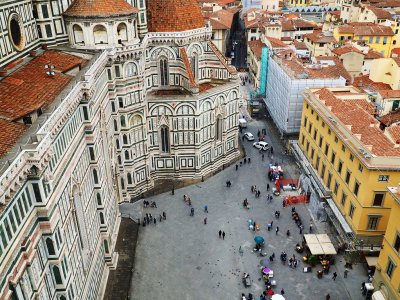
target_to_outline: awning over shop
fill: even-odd
[[[333,255],[337,254],[337,252],[332,243],[322,243],[320,244],[322,248],[325,255]]]
[[[333,255],[337,254],[337,252],[332,243],[328,235],[326,234],[304,234],[304,239],[312,255]]]
[[[375,267],[376,266],[378,261],[378,257],[367,256],[365,257],[367,262],[368,266],[373,267]]]
[[[318,244],[307,244],[308,247],[312,255],[323,255],[325,254],[320,244],[316,243]]]
[[[351,234],[352,232],[351,228],[350,227],[341,213],[334,202],[333,199],[329,198],[326,199],[326,200],[334,214],[336,218],[337,218],[346,234]]]

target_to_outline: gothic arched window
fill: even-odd
[[[49,255],[55,255],[55,252],[53,240],[51,238],[47,238],[46,241],[47,250]]]
[[[194,53],[191,58],[191,62],[190,62],[193,75],[196,81],[197,79],[198,81],[198,57],[197,53]]]
[[[161,151],[165,153],[167,153],[170,151],[169,134],[169,128],[166,126],[162,126],[160,130],[161,140]]]
[[[215,131],[216,129],[216,133],[215,136],[216,140],[222,141],[222,129],[223,131],[222,124],[222,120],[221,116],[218,116],[217,119],[216,126]]]
[[[164,57],[162,57],[159,62],[159,70],[160,84],[161,86],[165,86],[169,85],[169,72],[168,59]]]
[[[53,273],[55,280],[56,284],[62,284],[62,280],[60,271],[58,266],[53,266]]]
[[[96,195],[97,201],[97,203],[100,207],[102,205],[102,201],[100,193],[97,193]]]

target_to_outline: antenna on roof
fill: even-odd
[[[55,76],[55,72],[53,71],[55,68],[55,66],[53,65],[49,65],[47,64],[43,67],[47,70],[48,70],[50,71],[46,71],[46,73],[47,75],[52,77]]]

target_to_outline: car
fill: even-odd
[[[247,131],[244,135],[247,140],[249,141],[253,141],[254,139],[254,135],[253,137],[252,133],[248,132]]]
[[[259,142],[252,143],[254,144],[252,145],[258,149],[262,149],[260,150],[266,151],[270,148],[269,147],[268,143],[261,141]]]

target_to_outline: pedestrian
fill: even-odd
[[[240,160],[240,168],[242,166],[242,162]]]
[[[273,225],[273,221],[270,222],[272,228]]]
[[[249,164],[251,161],[249,156],[248,161]]]
[[[276,235],[277,235],[279,231],[279,227],[277,225],[276,230]]]
[[[236,171],[238,171],[238,164],[236,164]]]
[[[242,256],[243,256],[243,252],[244,252],[241,246],[239,248],[239,255]]]
[[[332,279],[335,281],[337,276],[337,273],[335,272],[334,271]]]
[[[274,260],[275,256],[274,252],[273,251],[272,257]]]
[[[330,300],[330,297],[331,299],[329,292],[326,296],[326,300]]]
[[[285,293],[284,289],[282,287],[281,292],[282,297]]]
[[[259,137],[260,137],[260,133],[261,134],[259,129],[257,135]]]
[[[311,235],[313,228],[313,224],[311,223],[309,229]]]
[[[204,207],[204,212],[208,213],[208,206],[206,204]]]
[[[223,231],[219,230],[219,238],[221,238],[222,232]]]
[[[344,271],[344,278],[348,278],[347,277],[349,270],[346,268]]]
[[[247,162],[247,159],[245,157],[244,159],[244,164],[248,163]]]
[[[272,225],[269,223],[267,226],[268,231],[271,231]]]
[[[257,230],[256,229],[256,222],[254,222],[253,225],[253,231]]]
[[[225,232],[223,230],[222,235],[224,241],[225,236]]]
[[[271,145],[270,151],[273,156],[273,147]]]
[[[166,220],[166,213],[165,212],[161,213],[163,214],[163,219]]]
[[[204,219],[204,223],[206,226],[207,222],[207,217],[205,217]]]
[[[156,225],[156,221],[157,222],[155,217],[154,220],[154,225]]]
[[[283,208],[284,207],[286,206],[286,202],[285,199],[283,199],[282,204]]]
[[[262,161],[264,161],[264,154],[262,154]]]
[[[159,222],[162,222],[162,218],[163,220],[161,213],[159,216]]]
[[[272,262],[273,262],[273,257],[271,256],[269,256],[269,261]]]
[[[252,194],[254,191],[254,186],[252,184],[251,189]]]
[[[299,227],[300,229],[299,234],[301,235],[303,231],[303,225],[300,225]]]
[[[270,187],[269,183],[267,183],[267,191],[269,191]]]

